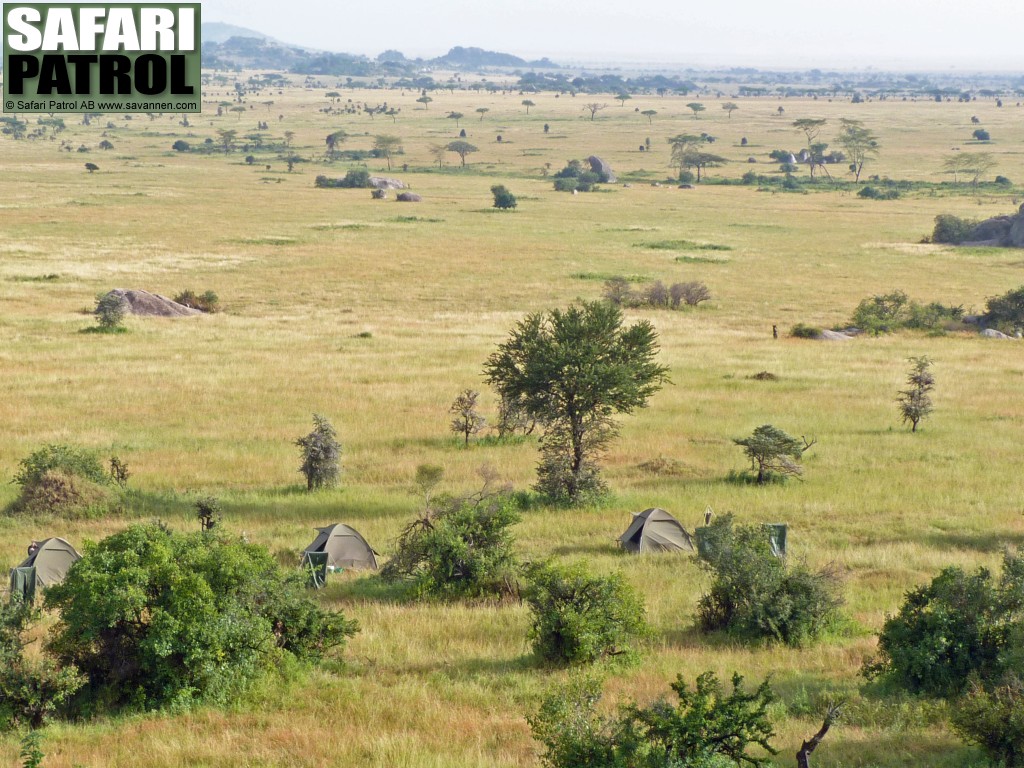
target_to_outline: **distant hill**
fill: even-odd
[[[258,31],[235,25],[219,22],[204,22],[201,26],[201,34],[203,43],[224,43],[232,37],[254,38],[262,40],[268,40],[276,42],[273,38]]]
[[[444,56],[431,59],[408,59],[399,51],[387,50],[374,59],[361,55],[319,51],[284,43],[258,31],[220,22],[202,24],[203,63],[206,67],[226,69],[278,69],[300,74],[347,76],[411,76],[426,68],[477,70],[493,68],[532,68],[557,69],[557,65],[546,58],[536,61],[528,61],[515,55],[470,47],[455,46]]]
[[[505,67],[509,68],[526,67],[533,67],[556,68],[555,64],[546,58],[534,61],[528,61],[512,54],[484,50],[480,48],[455,46],[444,56],[429,60],[429,65],[459,69],[474,69],[494,67]]]

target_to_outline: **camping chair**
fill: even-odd
[[[310,552],[306,551],[303,555],[300,567],[307,572],[308,586],[317,589],[323,588],[326,582],[327,572],[328,552]]]

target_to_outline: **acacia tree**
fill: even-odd
[[[603,103],[592,102],[584,105],[583,109],[590,111],[591,115],[591,120],[593,121],[597,112],[606,108],[608,106]]]
[[[738,109],[738,105],[732,102],[727,102],[724,104],[722,104],[722,109],[727,111],[727,116],[731,119],[732,112]]]
[[[578,503],[605,490],[596,461],[616,433],[613,416],[647,406],[648,399],[667,382],[667,368],[654,362],[658,347],[656,330],[646,319],[624,328],[621,309],[604,301],[584,302],[566,308],[530,314],[513,328],[509,338],[488,358],[484,368],[485,381],[494,387],[503,401],[544,425],[541,463],[538,468],[538,490],[554,500]]]
[[[702,171],[708,167],[721,165],[727,160],[723,157],[702,151],[701,147],[710,141],[708,135],[681,134],[668,140],[671,146],[671,165],[679,168],[681,172],[690,168],[695,168],[697,172],[697,182],[701,180]]]
[[[433,101],[432,97],[424,95],[419,98],[415,99],[417,103],[421,103],[424,105],[424,109],[429,109],[429,103]]]
[[[825,170],[822,158],[827,145],[816,141],[822,127],[826,124],[826,119],[802,118],[793,122],[791,126],[805,134],[807,141],[807,147],[809,154],[809,163],[810,177],[814,177],[815,167],[820,166]]]
[[[916,432],[918,424],[932,412],[933,406],[930,395],[934,388],[934,376],[931,371],[931,360],[926,356],[908,358],[911,368],[907,376],[908,389],[900,390],[897,401],[904,423],[910,423],[912,427],[912,432]]]
[[[482,107],[475,110],[480,116],[480,121],[482,121],[486,113],[490,111],[489,108]]]
[[[864,163],[869,159],[877,158],[878,150],[878,140],[876,135],[864,126],[860,120],[841,118],[842,129],[837,139],[838,144],[843,147],[850,161],[849,168],[855,175],[855,182],[859,182],[860,177]]]
[[[652,119],[658,112],[654,110],[645,110],[640,113],[649,119],[649,125],[652,124]]]
[[[527,99],[522,101],[521,103],[526,109],[526,114],[529,115],[529,109],[536,104],[531,100]]]
[[[697,119],[699,112],[703,111],[706,109],[704,105],[700,103],[696,102],[692,102],[685,105],[692,110],[694,118]]]
[[[446,150],[457,154],[460,156],[462,167],[465,167],[467,155],[478,151],[477,147],[466,141],[461,140],[457,140],[446,145]]]
[[[459,122],[464,116],[464,114],[456,111],[452,111],[447,115],[448,119],[451,119],[455,121],[458,129],[460,127]]]
[[[401,139],[393,135],[376,135],[374,143],[374,149],[384,156],[387,162],[388,171],[392,169],[391,158],[392,153],[399,150],[401,146]]]
[[[451,431],[464,436],[465,444],[468,448],[469,437],[481,431],[486,421],[477,410],[477,403],[480,392],[467,388],[458,395],[448,410],[454,417],[451,423]]]
[[[344,142],[347,138],[347,133],[343,130],[339,130],[328,134],[325,138],[325,143],[327,148],[326,152],[328,157],[333,157],[337,150],[338,145]]]
[[[620,101],[620,106],[624,106],[624,102],[631,99],[631,95],[625,92],[619,92],[615,97],[616,100]]]
[[[804,452],[813,446],[816,441],[803,439],[799,441],[772,425],[768,424],[757,427],[749,438],[734,439],[735,444],[744,448],[747,456],[751,461],[752,469],[757,469],[756,482],[760,484],[767,483],[773,477],[800,476],[803,471],[799,462]]]
[[[958,152],[944,159],[943,165],[944,171],[954,176],[954,184],[958,183],[958,178],[961,173],[972,178],[972,184],[976,186],[980,177],[993,169],[996,165],[996,161],[992,154],[987,152],[970,153]]]

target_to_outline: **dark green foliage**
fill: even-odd
[[[692,690],[680,676],[671,686],[679,700],[675,705],[662,699],[648,707],[626,705],[614,716],[602,716],[596,711],[601,696],[599,684],[593,681],[572,681],[569,688],[547,698],[536,715],[528,718],[534,737],[545,746],[541,763],[548,768],[724,768],[728,766],[766,766],[771,764],[768,758],[749,754],[748,750],[755,744],[771,754],[776,754],[769,741],[775,734],[767,711],[777,698],[766,680],[751,694],[742,689],[743,678],[737,674],[733,675],[731,692],[727,693],[713,672],[706,672],[698,677]]]
[[[900,391],[897,400],[903,422],[912,424],[912,431],[916,432],[918,426],[921,420],[931,414],[933,407],[930,394],[934,388],[935,379],[931,371],[931,362],[927,356],[907,358],[911,365],[911,369],[907,377],[907,389]]]
[[[20,468],[13,481],[21,486],[21,493],[10,508],[11,512],[21,514],[54,514],[69,518],[81,518],[96,517],[109,512],[116,506],[117,494],[110,488],[111,478],[95,454],[87,450],[61,444],[51,444],[34,452],[20,462]]]
[[[48,658],[35,658],[26,656],[27,636],[33,624],[39,617],[39,611],[17,599],[0,604],[0,731],[21,727],[40,728],[53,716],[84,683],[84,679],[74,667],[61,668]]]
[[[554,174],[554,186],[557,191],[574,191],[586,192],[594,190],[597,184],[602,181],[600,175],[586,168],[580,160],[570,160],[565,167]]]
[[[879,200],[893,200],[900,198],[900,192],[896,189],[888,189],[882,190],[869,185],[864,187],[857,193],[859,198]]]
[[[897,290],[888,294],[878,295],[862,300],[858,305],[851,320],[853,325],[875,335],[896,330],[905,324],[909,315],[909,297],[902,291]]]
[[[425,490],[426,507],[422,515],[409,524],[398,539],[396,552],[380,572],[385,581],[409,581],[420,596],[443,598],[477,598],[507,594],[512,591],[516,559],[513,551],[514,539],[510,528],[521,520],[508,491],[492,492],[486,483],[480,492],[465,498],[441,497],[432,501]],[[430,468],[423,467],[425,477]]]
[[[287,657],[315,661],[353,635],[358,627],[339,613],[326,612],[308,597],[301,573],[284,573],[265,548],[213,533],[177,534],[158,524],[136,525],[87,547],[83,558],[72,567],[63,583],[48,588],[45,607],[60,612],[46,647],[64,666],[73,665],[88,676],[87,704],[98,711],[108,707],[156,708],[167,705],[186,705],[199,700],[223,701],[254,677],[280,664]]]
[[[931,242],[941,244],[958,244],[964,242],[968,237],[971,231],[977,226],[978,222],[972,219],[966,219],[951,215],[945,214],[936,216]]]
[[[39,731],[31,730],[21,739],[21,748],[19,756],[22,760],[22,768],[38,768],[42,765],[42,761],[45,756],[40,746],[41,737]]]
[[[963,305],[947,306],[937,302],[933,302],[926,305],[911,301],[909,305],[908,314],[904,324],[907,328],[927,331],[940,334],[946,330],[961,327],[964,314]]]
[[[494,200],[493,207],[501,209],[513,209],[518,206],[515,196],[503,185],[493,185],[491,189]]]
[[[314,429],[307,435],[296,440],[294,444],[301,449],[302,461],[299,471],[307,478],[307,491],[336,485],[340,474],[340,460],[341,446],[337,439],[336,432],[326,417],[319,414],[313,414]]]
[[[838,575],[830,568],[812,571],[802,565],[790,567],[785,560],[773,555],[766,526],[734,525],[731,515],[724,515],[702,530],[702,543],[699,563],[715,577],[711,589],[698,601],[698,621],[702,631],[724,630],[736,637],[746,640],[769,639],[795,646],[802,646],[819,637],[835,622],[842,600]]]
[[[606,657],[629,653],[631,643],[646,630],[643,601],[620,575],[598,576],[591,573],[581,564],[566,566],[539,564],[529,568],[527,574],[530,583],[525,597],[532,611],[531,638],[535,653],[548,663],[574,665],[591,663]]]
[[[370,176],[369,172],[364,169],[350,169],[343,179],[332,179],[323,175],[318,175],[315,179],[315,186],[321,188],[369,188],[370,184],[369,180]]]
[[[94,311],[99,329],[105,332],[113,332],[120,328],[128,311],[127,303],[122,295],[113,292],[97,295],[97,302]]]
[[[603,492],[596,461],[614,435],[614,415],[645,407],[649,398],[667,381],[667,369],[654,361],[658,350],[657,334],[650,322],[642,321],[624,328],[621,310],[608,302],[596,301],[526,316],[488,359],[484,369],[485,378],[503,400],[545,426],[537,489],[552,500],[576,503]]]
[[[879,635],[877,659],[864,668],[869,677],[880,676],[910,692],[949,697],[963,691],[974,674],[984,683],[998,681],[1009,667],[1018,667],[1024,655],[1024,636],[1021,613],[1024,608],[1024,555],[1006,553],[1001,577],[997,582],[986,568],[980,568],[971,575],[956,567],[946,568],[928,584],[908,592],[898,614],[887,619]]]
[[[982,141],[990,141],[991,137],[989,132],[984,129],[978,128],[973,131],[972,136],[975,140]]]
[[[791,328],[790,335],[796,338],[811,339],[817,339],[821,337],[822,333],[822,329],[802,323],[798,323]]]
[[[954,730],[967,742],[979,745],[992,762],[1005,768],[1024,768],[1024,685],[1018,676],[1011,676],[989,689],[975,682],[953,708],[951,723]]]
[[[810,448],[813,442],[799,441],[772,425],[762,425],[755,429],[750,438],[734,439],[735,444],[744,448],[746,456],[751,460],[751,468],[756,471],[756,483],[762,484],[789,476],[801,476],[803,471],[802,466],[798,463],[804,452]]]
[[[212,496],[208,496],[198,499],[195,504],[196,515],[200,523],[201,531],[208,531],[218,526],[222,520],[222,511],[220,503],[218,499]]]
[[[208,290],[199,295],[190,289],[186,289],[175,296],[173,300],[182,305],[208,313],[215,313],[219,311],[219,298],[214,291]]]
[[[172,146],[172,150],[179,152],[187,152],[191,149],[190,145],[187,141],[179,139],[174,142]]]
[[[987,302],[986,312],[984,316],[984,321],[987,325],[999,327],[1011,332],[1024,330],[1024,285],[1016,289],[1011,290],[1001,296],[989,298]]]
[[[98,484],[106,484],[109,480],[108,476],[96,454],[88,450],[64,444],[50,444],[34,452],[19,462],[20,469],[14,477],[14,482],[24,487],[38,483],[46,472],[59,471],[86,479]]]

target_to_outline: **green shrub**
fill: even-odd
[[[744,173],[741,179],[741,183],[745,185],[751,185],[755,184],[759,182],[759,178],[756,172],[751,170]]]
[[[971,231],[977,226],[978,222],[972,219],[966,219],[946,214],[936,216],[931,241],[940,244],[958,244],[964,242],[968,237]]]
[[[731,692],[727,693],[713,673],[705,672],[698,677],[692,690],[679,675],[671,687],[679,701],[674,705],[662,699],[645,708],[632,704],[624,705],[615,716],[602,716],[596,711],[601,697],[600,685],[594,680],[571,680],[569,687],[545,699],[536,715],[527,718],[534,737],[544,745],[541,763],[548,768],[724,768],[746,764],[754,768],[771,765],[769,759],[747,752],[754,745],[773,755],[777,753],[768,741],[775,735],[768,711],[777,698],[766,680],[751,694],[742,689],[743,677],[733,675]]]
[[[555,178],[553,183],[555,191],[569,192],[576,191],[578,187],[578,180],[575,178]]]
[[[786,561],[773,555],[768,534],[764,526],[733,525],[732,515],[723,515],[703,530],[699,562],[714,578],[711,588],[698,602],[698,623],[703,632],[723,630],[743,640],[766,639],[780,641],[792,646],[802,646],[821,636],[836,620],[842,601],[838,575],[831,567],[814,572],[802,565],[789,567]]]
[[[908,328],[933,332],[940,332],[961,326],[964,313],[963,306],[948,306],[935,302],[924,305],[911,301],[909,305],[908,315],[903,325]]]
[[[988,298],[984,322],[988,325],[996,326],[1012,332],[1024,330],[1024,285],[998,297]]]
[[[584,664],[594,662],[606,657],[631,653],[630,644],[646,630],[642,600],[620,575],[598,576],[591,573],[581,564],[566,566],[540,564],[528,568],[529,586],[525,597],[532,613],[531,637],[535,651],[542,660],[556,664]]]
[[[491,189],[494,200],[493,207],[501,209],[513,209],[518,205],[515,196],[503,185],[493,185]]]
[[[190,145],[187,141],[179,139],[175,141],[172,145],[172,150],[179,152],[187,152],[191,149]]]
[[[973,674],[985,683],[1000,679],[1010,660],[1021,655],[1024,645],[1019,631],[1011,631],[1013,618],[1024,604],[1024,556],[1006,553],[1002,578],[997,583],[985,567],[970,575],[957,567],[946,568],[928,584],[908,592],[898,614],[887,619],[879,635],[878,656],[863,669],[867,677],[880,677],[911,692],[940,696],[955,695],[964,690]]]
[[[14,482],[24,487],[38,483],[44,474],[50,471],[58,471],[83,478],[98,484],[105,484],[110,481],[107,473],[96,454],[88,450],[64,444],[50,444],[34,452],[19,462],[20,469],[14,477]]]
[[[481,492],[465,498],[445,497],[429,500],[424,513],[406,527],[397,542],[397,551],[380,572],[383,579],[392,582],[410,582],[419,596],[445,599],[492,597],[512,593],[516,562],[513,550],[514,540],[511,529],[521,519],[508,492],[491,493],[486,485]]]
[[[358,627],[339,613],[325,612],[308,596],[301,573],[284,573],[265,548],[211,532],[185,535],[173,532],[158,524],[135,525],[94,545],[87,545],[83,558],[72,566],[64,582],[48,588],[44,604],[60,613],[45,649],[66,668],[77,667],[89,680],[82,704],[95,711],[121,707],[149,709],[169,705],[186,705],[199,700],[224,701],[246,683],[290,658],[313,662],[354,634]]]
[[[61,668],[50,659],[26,656],[25,649],[29,642],[28,634],[39,617],[39,611],[17,599],[0,603],[0,732],[21,727],[33,729],[40,728],[60,710],[85,681],[74,667]]]
[[[858,197],[866,199],[885,200],[899,199],[900,195],[899,191],[895,189],[881,190],[869,185],[861,189],[858,193]]]
[[[370,175],[366,169],[350,169],[343,179],[333,179],[323,175],[318,175],[315,179],[314,185],[319,188],[368,188],[371,186],[369,181]]]
[[[301,449],[302,461],[299,470],[307,479],[307,491],[336,485],[340,474],[340,459],[341,447],[336,438],[337,433],[325,416],[313,413],[314,428],[309,434],[296,440],[295,445]]]
[[[951,723],[955,732],[968,742],[980,746],[993,763],[1008,768],[1024,768],[1024,685],[1018,677],[1012,676],[1001,683],[988,689],[976,682],[953,708]]]
[[[870,297],[860,301],[850,322],[856,327],[877,335],[897,330],[905,325],[909,316],[909,297],[903,292],[898,290],[887,294]]]
[[[190,289],[186,289],[175,296],[173,300],[182,305],[208,313],[215,313],[219,311],[219,298],[215,292],[211,290],[207,290],[203,294],[198,295]]]
[[[128,310],[127,302],[122,295],[114,292],[97,295],[97,302],[94,311],[99,329],[103,332],[116,332],[121,329]]]
[[[802,323],[798,323],[791,328],[790,333],[791,336],[796,338],[811,339],[817,339],[821,337],[823,329]]]

